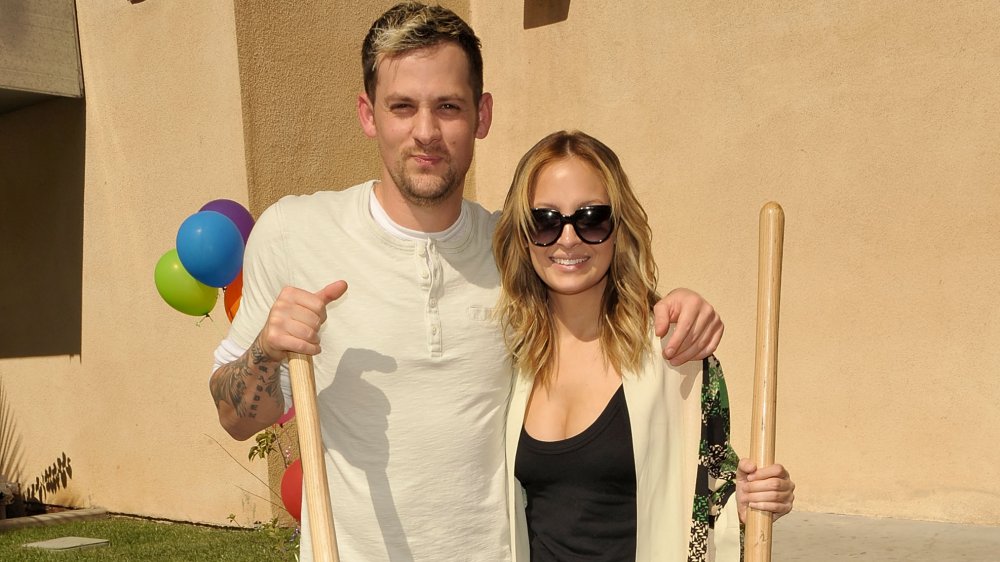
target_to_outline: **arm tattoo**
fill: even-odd
[[[217,406],[221,402],[226,402],[232,405],[238,417],[255,418],[262,393],[266,394],[283,407],[284,401],[281,391],[279,370],[274,362],[264,353],[259,341],[255,340],[248,351],[237,360],[222,367],[217,376],[213,377],[210,384],[212,394]],[[247,396],[248,382],[253,385],[254,392]]]

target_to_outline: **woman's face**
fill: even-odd
[[[529,250],[535,271],[553,294],[574,295],[593,293],[599,298],[603,293],[614,250],[614,232],[602,242],[594,244],[583,242],[571,224],[564,224],[555,242],[547,246],[539,246],[529,243]],[[590,165],[575,157],[569,157],[546,164],[538,174],[531,200],[531,209],[551,209],[562,215],[571,216],[583,207],[610,204],[608,194],[601,177]],[[584,236],[592,241],[599,240],[602,236],[595,236],[587,229]]]

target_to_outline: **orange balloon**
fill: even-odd
[[[241,301],[241,297],[235,300],[232,305],[227,311],[227,316],[231,322],[232,322],[239,308]]]
[[[228,318],[231,323],[238,310],[241,301],[243,284],[243,272],[241,270],[234,280],[230,284],[224,288],[224,307]]]

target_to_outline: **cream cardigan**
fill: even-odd
[[[637,482],[637,562],[667,562],[688,560],[691,536],[693,505],[698,468],[702,413],[701,394],[703,374],[702,361],[693,361],[675,368],[659,356],[660,340],[651,334],[653,353],[637,374],[629,373],[622,377],[631,426]],[[530,556],[523,491],[514,476],[514,462],[527,402],[532,386],[532,380],[519,374],[515,378],[506,426],[506,466],[508,478],[508,499],[512,546],[515,562],[529,562]],[[721,511],[709,536],[706,560],[738,562],[740,558],[740,525],[734,495]]]

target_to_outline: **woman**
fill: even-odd
[[[714,357],[675,368],[661,358],[652,326],[651,308],[659,298],[647,216],[634,195],[616,154],[599,141],[581,132],[557,132],[541,140],[520,160],[495,233],[494,251],[504,288],[497,312],[518,371],[508,416],[507,468],[517,478],[508,486],[515,560],[741,560],[740,526],[748,506],[781,516],[791,510],[794,486],[780,464],[758,469],[747,459],[739,461],[729,445],[729,405],[721,369]]]

